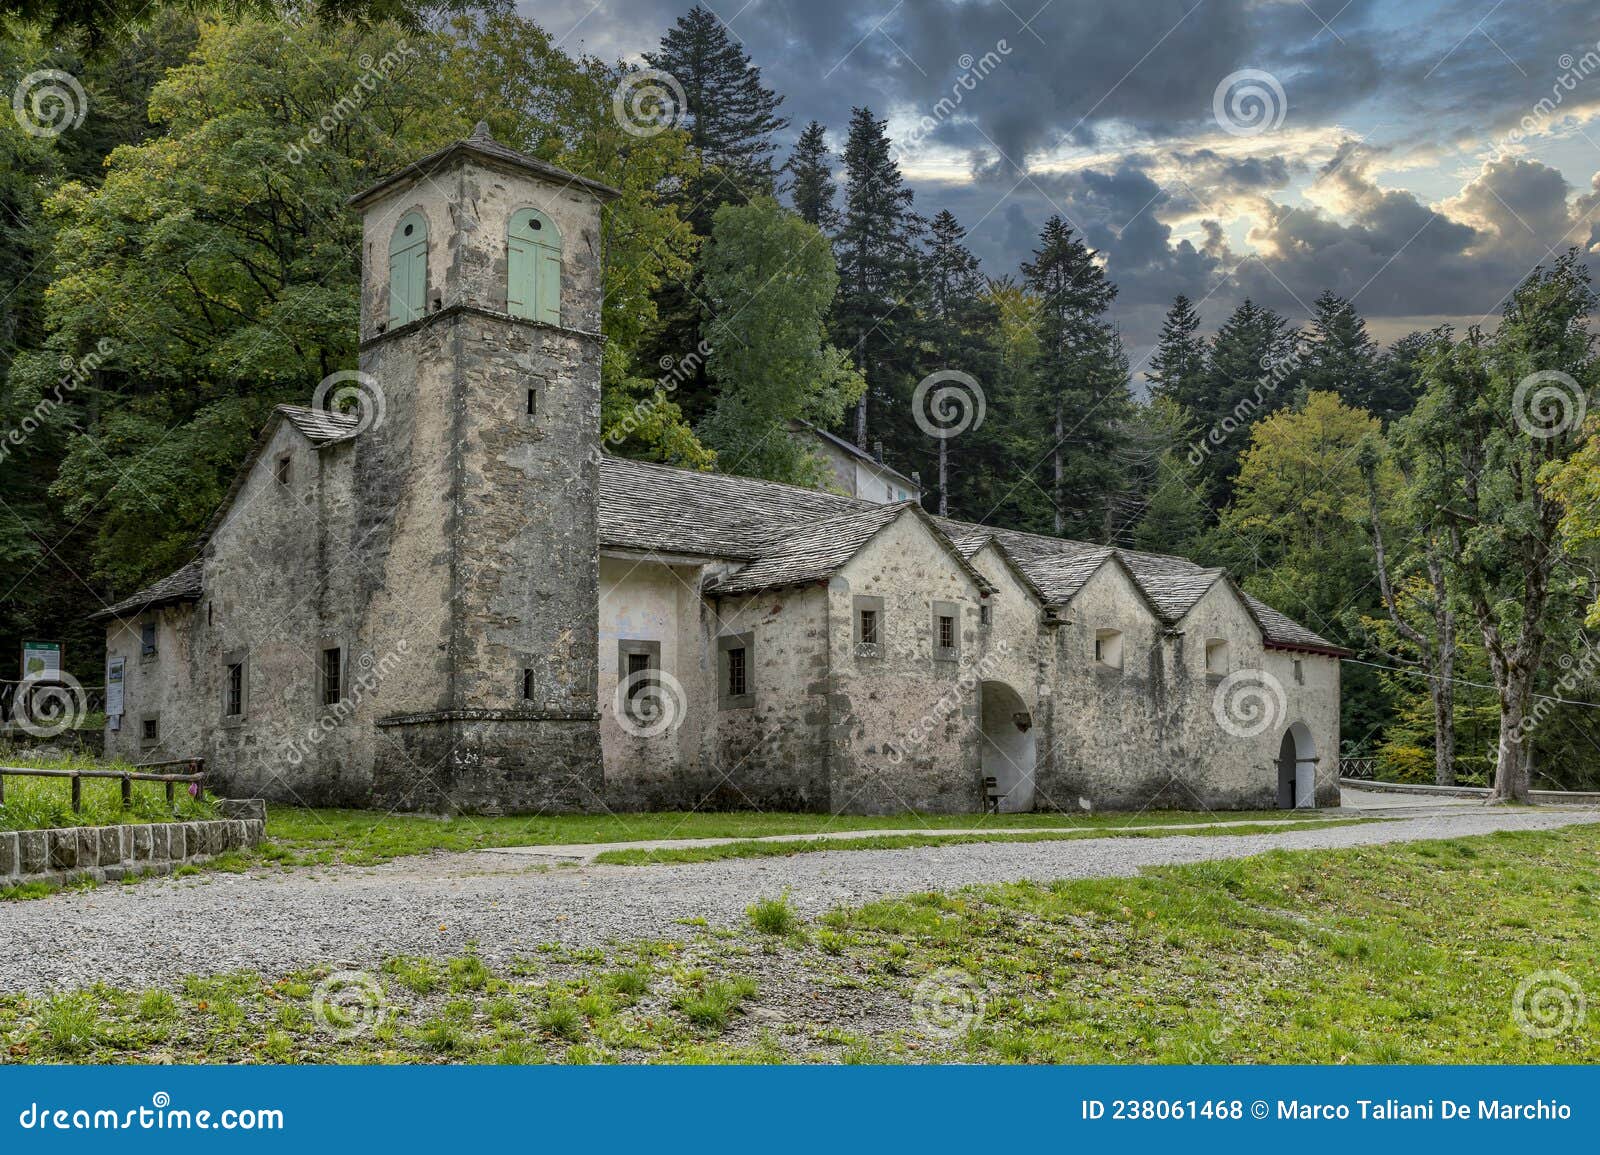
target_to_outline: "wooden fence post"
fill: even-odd
[[[169,806],[174,805],[174,782],[169,779],[165,784],[166,801]]]
[[[81,808],[81,776],[74,772],[71,777],[71,805],[74,813],[80,812]]]
[[[121,803],[124,810],[131,808],[132,796],[132,780],[128,774],[124,773],[121,779]]]

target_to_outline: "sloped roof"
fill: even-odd
[[[890,521],[909,512],[921,518],[980,587],[989,585],[969,560],[992,539],[1048,606],[1068,603],[1101,565],[1113,558],[1124,567],[1159,616],[1172,624],[1181,619],[1218,580],[1231,582],[1224,571],[1168,555],[1146,553],[932,517],[915,502],[886,505],[795,486],[604,456],[601,461],[598,519],[602,548],[716,558],[750,563],[718,583],[717,592],[735,593],[826,579]],[[1240,593],[1269,645],[1339,655],[1347,652],[1254,597]],[[199,561],[97,614],[94,619],[135,613],[154,604],[199,598],[202,589]],[[354,436],[355,418],[294,406],[279,406],[277,412],[318,446]],[[248,461],[206,535],[220,523],[250,468]],[[252,462],[270,434],[271,422],[250,457]]]
[[[809,422],[797,419],[791,423],[796,431],[804,431],[815,435],[818,439],[877,470],[900,479],[908,486],[922,492],[922,483],[880,460],[853,443]]]
[[[530,172],[557,183],[583,187],[606,201],[621,196],[620,191],[606,184],[570,172],[550,163],[525,155],[494,140],[490,135],[486,124],[480,122],[469,137],[452,143],[392,173],[348,199],[347,204],[355,208],[361,207],[389,188],[404,181],[424,176],[442,166],[450,159],[461,154],[471,154],[494,163]]]
[[[91,615],[89,620],[101,620],[117,617],[134,616],[156,606],[198,600],[202,592],[201,561],[195,560],[159,581],[108,607]]]
[[[360,430],[360,418],[355,415],[291,405],[279,405],[274,408],[289,420],[309,439],[318,446],[354,436]]]

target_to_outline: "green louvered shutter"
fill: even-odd
[[[507,294],[507,311],[514,315],[554,325],[560,324],[561,255],[561,237],[553,222],[537,210],[523,209],[513,215],[508,229]]]
[[[427,222],[419,213],[411,212],[402,217],[396,228],[390,243],[389,320],[390,325],[401,325],[424,316],[427,290]]]

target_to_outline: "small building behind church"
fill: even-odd
[[[1318,806],[1337,801],[1340,648],[1243,592],[1226,573],[1183,560],[930,517],[917,482],[839,439],[812,431],[838,482],[830,493],[607,456],[600,442],[601,211],[614,190],[507,149],[480,131],[389,176],[351,201],[364,218],[360,370],[323,382],[309,407],[279,406],[185,567],[104,611],[108,660],[123,663],[124,713],[108,721],[107,753],[134,761],[201,756],[218,791],[301,803],[439,812],[515,813],[728,807],[858,813]]]

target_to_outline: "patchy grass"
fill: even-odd
[[[6,776],[4,782],[4,803],[0,805],[0,831],[208,819],[216,817],[214,800],[204,795],[197,799],[189,796],[186,785],[179,785],[173,805],[165,801],[165,784],[138,782],[132,784],[132,806],[126,810],[122,809],[120,781],[104,779],[81,779],[81,811],[72,811],[69,779]],[[32,768],[133,770],[132,763],[101,761],[85,754],[41,754],[0,747],[0,765]]]
[[[1201,822],[1326,821],[1314,811],[1198,812],[1156,811],[1086,815],[1052,813],[873,816],[754,812],[667,812],[613,815],[466,816],[449,818],[349,810],[271,806],[268,821],[269,842],[261,857],[287,865],[376,864],[401,856],[438,851],[470,851],[501,846],[550,845],[698,838],[755,839],[764,835],[837,831],[980,828],[1009,831],[1068,826],[1094,831]]]
[[[570,950],[548,943],[526,959],[396,957],[374,971],[367,1004],[341,1002],[340,1032],[317,1020],[315,992],[326,968],[266,979],[253,974],[195,976],[174,990],[123,991],[104,985],[44,998],[0,994],[0,1059],[21,1062],[1157,1062],[1593,1062],[1600,1053],[1600,1017],[1574,1012],[1600,991],[1600,826],[1334,851],[1284,853],[1151,871],[1141,877],[977,887],[954,894],[922,894],[829,912],[808,936],[693,928],[680,940]]]
[[[764,934],[779,936],[794,934],[800,926],[800,920],[786,893],[776,898],[760,900],[747,908],[747,916],[753,928]]]
[[[697,847],[653,849],[623,849],[600,852],[595,859],[596,863],[633,866],[669,863],[698,863],[734,858],[784,857],[797,854],[834,851],[893,850],[922,847],[999,842],[1035,842],[1114,837],[1162,837],[1188,834],[1198,836],[1254,834],[1280,832],[1281,827],[1247,822],[1227,822],[1216,827],[1192,829],[1166,829],[1098,827],[1085,830],[1016,832],[1001,829],[979,834],[947,834],[888,835],[785,841],[740,841]],[[1318,829],[1384,820],[1372,817],[1347,819],[1303,822],[1307,828]]]

